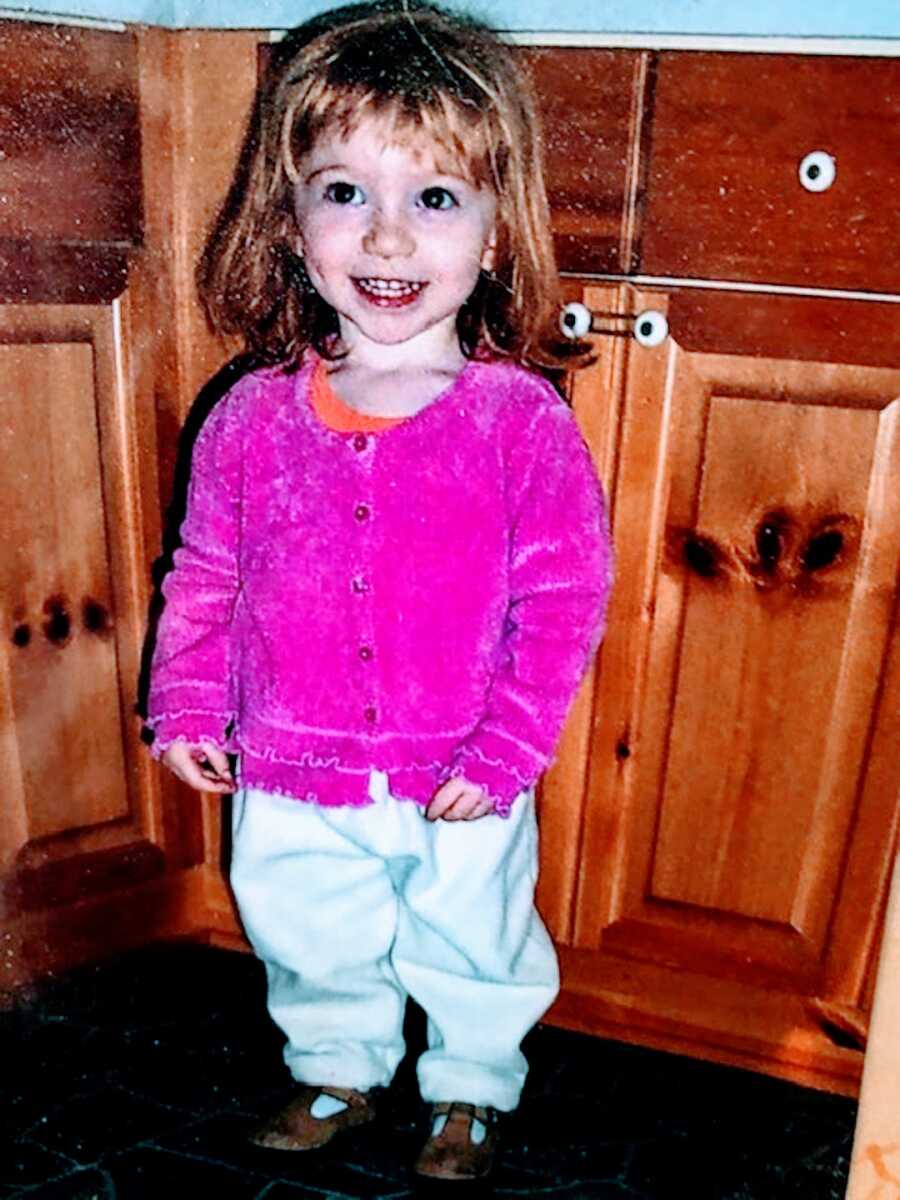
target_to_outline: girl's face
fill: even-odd
[[[358,347],[405,345],[415,356],[459,352],[455,323],[458,311],[474,289],[480,268],[491,268],[496,202],[492,191],[474,185],[442,164],[440,170],[432,154],[420,146],[408,148],[386,138],[386,129],[368,117],[346,139],[325,135],[300,162],[294,197],[300,247],[311,283],[338,315],[342,340],[351,353]]]

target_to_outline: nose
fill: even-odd
[[[381,210],[375,212],[363,238],[363,249],[368,253],[386,258],[410,255],[415,247],[415,240],[408,223],[402,214],[394,214]]]

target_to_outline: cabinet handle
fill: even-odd
[[[571,302],[562,309],[560,320],[560,329],[565,336],[574,340],[592,333],[616,337],[633,337],[641,345],[648,348],[660,345],[668,335],[668,323],[664,314],[656,310],[646,310],[634,316],[615,312],[593,311],[580,302]],[[620,323],[606,326],[599,324],[600,321]]]
[[[801,185],[809,192],[817,193],[827,191],[833,184],[836,177],[836,161],[833,156],[822,150],[816,150],[807,154],[801,161],[798,168],[798,173]]]
[[[647,310],[635,316],[633,335],[636,341],[643,347],[651,348],[662,344],[668,336],[669,329],[667,320],[664,314],[656,310]]]

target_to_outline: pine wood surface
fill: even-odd
[[[4,154],[0,158],[0,237],[66,241],[139,243],[141,236],[141,179],[137,149],[139,142],[134,36],[120,33],[5,20],[0,23],[0,140]]]
[[[530,48],[521,52],[532,76],[539,99],[545,146],[547,187],[558,262],[562,270],[623,273],[631,269],[634,219],[641,197],[640,152],[647,93],[648,52]]]
[[[896,196],[900,187],[900,60],[671,52],[660,54],[653,101],[652,132],[640,265],[642,273],[892,292],[900,292],[900,272],[896,252]],[[817,149],[833,156],[837,167],[836,181],[828,190],[813,194],[802,187],[797,174],[802,158]]]
[[[657,964],[671,987],[692,988],[700,1025],[714,980],[745,991],[744,1031],[769,1039],[773,1069],[788,1071],[753,997],[762,989],[828,1039],[837,1024],[865,1030],[868,989],[894,841],[900,780],[895,614],[900,524],[896,430],[900,370],[684,351],[674,338],[654,350],[599,335],[597,364],[575,382],[575,411],[591,413],[612,490],[618,581],[593,694],[593,733],[587,734],[580,710],[545,791],[542,829],[583,825],[574,881],[559,878],[572,864],[551,851],[541,892],[556,938],[594,955],[598,995],[627,963]],[[585,302],[596,311],[666,309],[668,296],[621,287],[585,289]],[[589,1021],[585,1000],[566,999],[574,986],[564,975],[564,994],[555,1019]],[[651,1001],[636,988],[631,1000],[638,1024]],[[580,763],[565,759],[574,744],[580,748]],[[802,1070],[818,1072],[813,1054]]]

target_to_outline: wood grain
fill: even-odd
[[[681,314],[671,327],[697,350],[688,350],[675,338],[651,351],[625,339],[597,337],[598,363],[578,377],[574,393],[595,453],[611,479],[618,576],[593,702],[593,730],[586,738],[581,723],[552,774],[543,814],[545,828],[559,816],[570,832],[577,812],[585,816],[575,882],[559,880],[558,845],[547,863],[553,920],[596,984],[598,997],[640,962],[664,972],[670,994],[654,999],[660,1020],[679,994],[680,1017],[670,1008],[666,1038],[675,1038],[690,994],[702,1027],[714,978],[746,996],[745,1033],[768,1043],[769,1068],[790,1075],[779,1046],[790,1031],[758,1028],[751,998],[762,988],[789,1013],[805,997],[804,1022],[819,1021],[815,1042],[836,1032],[820,1013],[835,1011],[854,1029],[865,1025],[867,992],[900,796],[897,742],[896,582],[900,560],[897,429],[900,370],[844,364],[838,342],[828,363],[728,352],[722,332],[741,325],[726,296],[727,318],[717,322],[714,294]],[[585,289],[584,300],[595,311],[667,310],[670,296],[623,287]],[[556,1019],[591,1023],[591,1006],[565,977]],[[868,305],[833,301],[836,322],[851,329]],[[776,304],[765,344],[778,345],[784,309]],[[620,1004],[646,1011],[636,989]],[[708,317],[711,327],[685,323],[688,312]],[[852,1088],[859,1064],[840,1082],[821,1085]],[[818,1072],[814,1054],[795,1078]],[[574,746],[589,784],[580,788]],[[798,299],[790,313],[811,324]]]
[[[645,104],[649,56],[646,52],[591,50],[571,48],[534,48],[521,52],[533,75],[540,106],[544,135],[547,183],[558,262],[562,270],[617,273],[630,270],[634,216],[641,198],[639,153]]]
[[[142,226],[136,45],[132,34],[3,20],[0,29],[0,237],[65,242],[109,242],[133,245],[141,242]]]
[[[652,120],[652,139],[640,268],[643,273],[890,292],[900,291],[900,266],[896,253],[896,196],[900,190],[900,60],[888,59],[672,52],[660,54]],[[810,194],[799,183],[798,168],[806,153],[822,150],[836,158],[837,176],[830,190]]]

